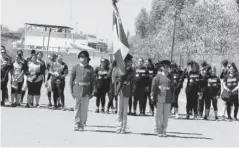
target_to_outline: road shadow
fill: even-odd
[[[97,125],[87,125],[87,127],[91,127],[102,128],[116,128],[116,126],[105,126],[101,125],[103,126]]]
[[[171,138],[177,138],[190,139],[209,140],[213,140],[212,138],[195,136],[196,137],[190,136],[190,135],[201,135],[203,134],[193,133],[189,133],[173,132],[167,132],[170,133],[166,135],[169,135],[166,137]],[[102,130],[86,130],[84,131],[92,132],[107,133],[112,133],[116,134],[116,131]],[[126,132],[126,134],[140,135],[147,136],[156,136],[156,134],[150,133],[140,133]],[[189,135],[189,136],[180,136],[182,135]]]

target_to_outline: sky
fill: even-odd
[[[24,23],[37,23],[44,24],[61,25],[65,25],[73,27],[77,33],[81,31],[86,34],[93,34],[99,37],[105,39],[108,43],[112,38],[112,7],[111,0],[1,0],[1,24],[6,25],[11,29],[15,30],[19,28],[24,26]],[[149,12],[151,8],[151,4],[152,0],[121,0],[117,3],[119,10],[120,14],[125,31],[126,33],[128,29],[131,35],[135,34],[135,19],[142,8],[145,8]],[[223,2],[228,2],[233,0],[220,0]]]

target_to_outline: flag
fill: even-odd
[[[124,74],[125,73],[124,62],[124,60],[127,55],[129,51],[129,46],[127,38],[124,31],[121,19],[119,15],[118,9],[116,5],[116,2],[111,3],[113,4],[113,51],[116,62],[117,60],[117,65],[121,70]]]

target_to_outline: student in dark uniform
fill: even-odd
[[[79,60],[79,64],[77,64],[73,67],[70,78],[70,89],[72,96],[73,97],[75,101],[74,120],[74,129],[75,131],[79,131],[79,130],[83,131],[87,119],[88,113],[89,100],[93,97],[94,90],[94,72],[93,67],[89,65],[90,57],[89,58],[89,53],[86,51],[81,51],[78,55]]]
[[[146,68],[147,68],[149,80],[149,91],[147,93],[147,98],[145,99],[149,99],[150,112],[152,113],[152,116],[154,116],[154,106],[153,102],[151,102],[150,96],[151,90],[151,86],[153,78],[156,76],[157,72],[157,71],[154,67],[153,63],[151,59],[148,59],[145,63]]]
[[[238,110],[238,100],[239,78],[238,71],[234,63],[230,63],[229,65],[228,63],[228,74],[225,78],[224,76],[223,85],[223,90],[224,88],[221,98],[226,102],[227,108],[227,112],[229,121],[232,121],[231,112],[231,108],[233,104],[234,106],[234,119],[237,120],[238,120],[237,116]]]
[[[208,100],[209,93],[208,92],[208,78],[210,77],[210,73],[209,72],[211,68],[211,66],[209,66],[204,60],[201,64],[200,76],[199,81],[199,85],[198,96],[199,94],[198,101],[198,112],[199,118],[202,118],[203,116],[205,101]],[[206,112],[205,114],[207,114]]]
[[[187,113],[187,117],[185,118],[189,119],[190,115],[190,111],[193,110],[194,116],[194,120],[197,116],[197,107],[198,97],[199,81],[200,75],[198,62],[197,64],[194,60],[187,64],[189,64],[189,69],[187,70],[185,75],[184,75],[187,79],[186,93],[187,103],[186,107]]]
[[[11,68],[11,60],[10,56],[7,55],[6,51],[5,46],[1,46],[1,54],[0,58],[1,62],[0,61],[1,67],[1,89],[2,93],[1,100],[1,105],[4,106],[5,104],[5,99],[6,99],[8,95],[7,84],[9,79],[8,76],[9,72]]]
[[[116,132],[117,134],[122,133],[120,134],[125,134],[127,125],[127,118],[128,102],[129,98],[131,95],[133,84],[134,73],[132,69],[131,68],[131,64],[132,56],[128,54],[125,59],[124,62],[125,62],[126,70],[125,74],[123,74],[120,78],[120,80],[117,86],[117,90],[116,95],[120,94],[119,95],[118,113],[117,116],[117,128]]]
[[[97,110],[96,108],[96,113],[99,113],[99,107],[101,102],[101,112],[104,113],[105,111],[105,100],[106,94],[109,88],[109,76],[108,78],[109,67],[107,67],[106,59],[101,59],[101,64],[99,68],[98,66],[95,70],[95,74],[96,80],[95,86],[96,92],[95,91],[96,100],[96,104]]]
[[[175,62],[172,62],[171,65],[172,70],[171,74],[173,79],[173,87],[174,85],[173,93],[173,97],[174,103],[172,103],[171,107],[171,111],[174,107],[175,118],[176,117],[177,119],[180,118],[178,112],[178,97],[180,93],[182,86],[183,80],[181,80],[182,74],[183,76],[183,71],[180,70]]]
[[[133,101],[133,86],[135,85],[132,85],[131,93],[129,99],[128,104],[129,110],[128,115],[133,115],[132,111]],[[132,59],[129,64],[132,71],[135,72],[134,68],[131,66],[133,66]]]
[[[134,111],[133,115],[136,115],[137,104],[139,100],[140,111],[140,115],[145,115],[145,108],[147,100],[147,93],[149,90],[149,79],[147,75],[148,75],[148,71],[147,70],[145,66],[144,68],[144,60],[141,58],[139,58],[138,61],[138,65],[135,69],[135,73],[134,88]]]
[[[221,82],[223,81],[224,77],[226,77],[228,73],[228,66],[227,68],[228,64],[228,60],[224,60],[221,62],[222,68],[222,70],[220,76]],[[223,116],[222,114],[223,119],[225,119],[226,111],[227,111],[227,107],[226,102],[223,107]],[[223,90],[222,88],[221,92]],[[222,84],[224,83],[220,83]],[[221,87],[223,87],[222,85]]]
[[[218,113],[217,100],[219,99],[221,92],[221,83],[219,77],[216,76],[216,69],[214,66],[210,71],[210,76],[208,80],[208,96],[206,100],[205,101],[205,113],[204,120],[208,120],[211,104],[211,101],[214,109],[215,120],[218,120]]]

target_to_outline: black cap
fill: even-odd
[[[208,65],[206,61],[204,59],[201,63],[202,68],[203,67],[206,67]]]
[[[124,60],[125,61],[131,61],[133,57],[132,55],[128,54],[127,54]]]
[[[222,63],[222,65],[227,66],[228,64],[228,60],[223,60]]]
[[[78,58],[80,58],[81,55],[83,55],[87,57],[89,62],[91,59],[90,59],[88,51],[84,50],[82,51],[78,54]]]
[[[159,64],[159,65],[164,66],[171,66],[171,62],[168,60],[162,60]]]
[[[36,54],[36,51],[35,50],[31,50],[31,54]]]

